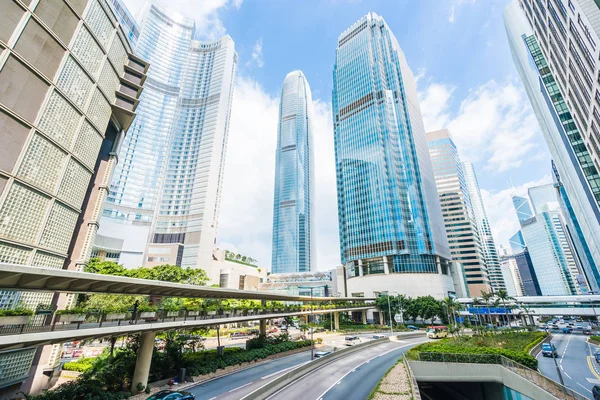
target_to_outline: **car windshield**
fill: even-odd
[[[161,400],[166,396],[172,393],[173,392],[167,391],[160,391],[151,396],[146,399],[149,400]]]
[[[346,337],[345,340],[350,341],[355,340],[355,337]]]
[[[552,345],[546,343],[542,345],[542,349],[546,350],[550,350],[552,349]]]

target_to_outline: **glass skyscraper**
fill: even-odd
[[[448,296],[448,292],[453,290],[452,279],[449,275],[448,263],[451,258],[435,183],[419,106],[415,80],[399,44],[383,18],[374,13],[368,13],[339,36],[334,69],[332,102],[336,164],[339,226],[341,258],[347,269],[349,292],[371,295],[374,290],[401,289],[409,295],[430,294],[439,297]],[[373,275],[368,281],[357,277]]]
[[[581,61],[587,52],[582,50],[591,45],[581,40],[580,28],[585,29],[591,14],[599,14],[598,7],[590,2],[590,6],[585,8],[585,12],[575,14],[571,8],[578,9],[580,1],[571,1],[568,10],[561,1],[552,0],[548,2],[547,12],[541,13],[540,3],[528,1],[512,1],[504,10],[504,20],[512,56],[535,113],[553,160],[552,166],[554,180],[559,192],[559,201],[566,224],[566,232],[574,248],[574,254],[586,277],[590,290],[600,291],[600,209],[599,205],[600,181],[597,164],[594,159],[600,152],[591,150],[597,149],[599,118],[598,105],[592,105],[593,98],[586,97],[586,101],[580,94],[588,94],[590,80],[580,78],[589,76],[588,66]],[[567,52],[565,47],[565,25],[571,32],[572,38]],[[565,80],[565,57],[569,64],[571,80]],[[576,14],[580,16],[576,24],[573,19]],[[595,30],[589,30],[590,35],[595,35]]]
[[[313,199],[314,193],[314,167],[312,143],[312,98],[310,88],[302,71],[293,71],[287,75],[282,86],[279,110],[278,137],[276,155],[272,250],[272,273],[307,272],[314,268],[315,256],[314,235],[312,231],[314,215]]]
[[[147,2],[142,11],[139,26],[130,21],[130,16],[118,0],[112,0],[113,7],[120,12],[120,21],[125,23],[130,41],[135,44],[135,52],[149,61],[151,65],[137,117],[119,151],[120,162],[111,185],[94,251],[95,255],[123,263],[127,267],[150,266],[165,264],[206,268],[212,282],[218,282],[218,270],[214,274],[209,270],[218,222],[221,188],[237,59],[232,39],[228,36],[209,42],[195,40],[195,21],[171,11],[152,0]]]

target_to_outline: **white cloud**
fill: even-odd
[[[195,18],[196,24],[196,32],[198,37],[202,39],[214,39],[223,36],[226,30],[219,17],[219,11],[226,9],[230,5],[237,9],[241,7],[244,0],[159,0],[159,3],[173,11],[177,12],[187,17]],[[125,4],[134,17],[139,21],[139,13],[147,0],[124,0]]]
[[[451,24],[455,22],[455,17],[456,9],[466,3],[471,3],[471,4],[475,3],[476,0],[453,0],[450,7],[448,20]]]
[[[239,252],[257,259],[260,266],[270,268],[275,158],[277,136],[278,98],[270,96],[258,83],[248,77],[238,77],[234,95],[228,144],[218,236],[218,246],[223,249],[233,247]],[[315,188],[317,260],[317,268],[323,270],[332,268],[339,264],[339,252],[336,187],[331,111],[330,106],[316,99],[314,103],[314,116],[313,120],[315,163]]]
[[[472,91],[461,103],[459,109],[454,115],[450,115],[450,105],[454,88],[440,83],[430,83],[419,96],[426,130],[430,131],[447,127],[452,134],[462,159],[474,162],[482,162],[486,170],[502,172],[521,167],[525,160],[541,157],[547,151],[540,145],[543,141],[539,127],[525,91],[510,80],[501,85],[492,80]]]
[[[263,59],[262,42],[262,38],[259,38],[261,39],[257,40],[253,47],[251,58],[247,63],[248,66],[255,64],[258,68],[262,68],[264,64]]]
[[[520,228],[512,202],[512,195],[527,196],[527,188],[551,183],[551,177],[547,175],[540,179],[528,182],[516,187],[508,187],[507,189],[490,191],[483,189],[481,191],[487,215],[489,219],[496,246],[502,245],[510,249],[508,242],[509,238],[515,234]]]

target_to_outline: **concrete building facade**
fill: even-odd
[[[112,11],[104,0],[26,2],[7,0],[2,3],[0,21],[0,261],[48,268],[80,270],[90,256],[97,229],[101,206],[107,195],[107,187],[117,160],[115,153],[133,120],[148,67],[146,62],[132,55],[132,50]],[[0,353],[0,364],[5,366],[0,381],[0,390],[9,392],[30,375],[22,390],[34,394],[43,389],[56,369],[61,351],[55,346],[47,346],[42,349],[26,349]],[[66,302],[69,298],[53,298],[52,294],[24,292],[17,296],[3,291],[0,297],[13,299],[1,303],[6,307],[13,307],[19,303],[29,308],[50,307]]]
[[[453,261],[462,264],[466,276],[469,292],[476,296],[483,292],[489,292],[491,288],[483,248],[480,239],[480,233],[476,224],[474,212],[469,191],[457,149],[448,130],[444,129],[427,133],[428,147],[431,158],[435,180],[445,225],[449,246]]]

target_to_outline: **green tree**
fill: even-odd
[[[109,275],[122,276],[128,276],[128,270],[122,265],[115,262],[108,261],[104,261],[98,258],[91,258],[88,262],[88,264],[86,268],[86,272]]]
[[[413,299],[409,297],[405,301],[405,307],[404,314],[408,316],[413,322],[415,322],[417,317],[420,315],[419,306],[419,305],[416,299]]]
[[[501,301],[503,305],[507,323],[510,327],[510,325],[507,308],[506,307],[506,302],[515,299],[509,295],[506,290],[502,289],[499,289],[496,295],[499,300],[501,300]]]
[[[448,297],[441,301],[441,305],[445,308],[449,318],[450,323],[456,327],[457,323],[456,322],[455,314],[458,309],[459,311],[460,305],[455,299]]]
[[[493,297],[493,295],[494,294],[483,291],[481,291],[481,298],[483,302],[487,307],[488,311],[487,316],[489,317],[489,321],[490,323],[492,322],[491,317],[490,313],[489,315],[489,310],[490,302]]]
[[[416,298],[419,306],[419,314],[423,320],[430,320],[433,324],[433,321],[436,317],[441,315],[443,311],[442,311],[440,303],[431,296],[423,296]]]

